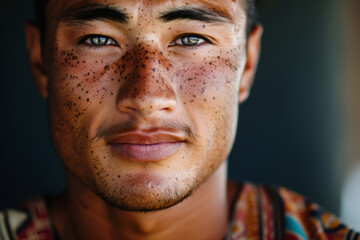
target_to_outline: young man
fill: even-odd
[[[283,188],[276,189],[248,184],[237,185],[226,180],[227,157],[233,144],[236,131],[238,104],[246,100],[254,77],[260,51],[261,27],[252,23],[253,1],[216,0],[91,0],[50,0],[42,5],[45,15],[39,26],[28,24],[26,31],[28,48],[33,77],[40,93],[48,103],[49,120],[54,146],[66,169],[68,189],[66,193],[51,199],[37,199],[24,203],[20,208],[5,210],[0,215],[0,238],[5,239],[174,239],[218,240],[223,239],[360,239],[359,235],[339,223],[337,219],[302,197]]]

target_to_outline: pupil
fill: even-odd
[[[107,39],[103,37],[100,37],[100,44],[102,44],[102,45],[106,43]]]

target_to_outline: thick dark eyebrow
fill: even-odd
[[[118,9],[112,7],[108,5],[98,4],[88,4],[88,5],[75,8],[70,8],[66,10],[59,16],[58,21],[59,22],[79,24],[96,20],[108,20],[117,22],[125,24],[128,23],[128,17],[125,13]]]
[[[208,23],[219,22],[231,23],[233,20],[224,14],[215,10],[204,9],[202,8],[184,7],[186,8],[179,8],[171,10],[164,12],[160,15],[160,19],[165,22],[167,22],[184,19],[200,21]]]

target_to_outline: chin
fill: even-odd
[[[97,179],[95,184],[92,184],[92,189],[95,194],[110,205],[114,207],[125,211],[144,212],[151,212],[166,209],[178,204],[191,195],[193,191],[197,188],[199,184],[196,177],[164,176],[160,176],[157,174],[142,173],[140,174],[125,175],[125,177],[117,178],[116,181],[109,175],[101,176]]]

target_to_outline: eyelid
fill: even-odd
[[[178,39],[186,37],[197,37],[204,40],[207,43],[211,44],[211,45],[215,43],[210,39],[212,38],[206,37],[204,36],[199,34],[193,33],[187,33],[185,34],[181,34],[181,35],[176,37],[169,45],[170,46],[176,46],[176,44],[171,44],[174,43],[178,40]],[[202,44],[190,45],[179,45],[181,46],[194,47],[202,45],[203,43]]]
[[[120,46],[118,42],[113,38],[105,35],[99,34],[90,34],[83,36],[77,41],[77,45],[87,44],[87,46],[98,48],[98,47],[115,46]],[[99,45],[86,43],[87,40],[94,37],[102,37],[106,38],[115,42],[117,44],[113,44]]]

